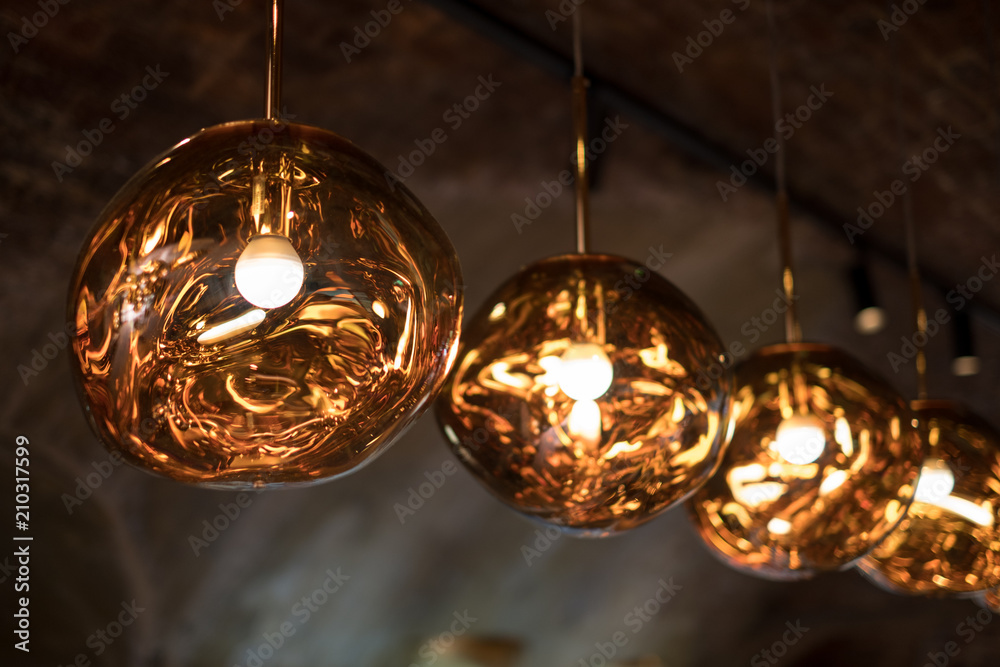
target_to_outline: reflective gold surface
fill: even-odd
[[[849,356],[827,345],[789,344],[762,348],[737,367],[732,416],[734,432],[719,471],[687,503],[697,530],[713,552],[730,566],[770,579],[796,579],[843,568],[868,552],[900,521],[912,496],[923,455],[919,438],[912,426],[912,415],[903,398]]]
[[[860,569],[877,584],[893,592],[919,594],[968,594],[1000,586],[1000,435],[987,423],[958,404],[949,401],[921,400],[911,404],[920,422],[919,431],[928,452],[915,499],[898,528],[868,556],[859,562]]]
[[[438,401],[437,413],[444,431],[460,460],[496,495],[519,512],[581,534],[599,536],[637,526],[682,499],[705,481],[715,466],[722,446],[732,379],[718,362],[723,350],[720,341],[694,304],[660,275],[623,258],[601,255],[572,255],[549,258],[525,268],[497,290],[468,324],[457,365]]]
[[[219,486],[259,485],[308,482],[342,474],[372,459],[427,407],[440,388],[456,352],[461,313],[460,270],[454,250],[439,225],[404,186],[387,182],[385,169],[346,140],[317,128],[262,120],[231,123],[203,130],[153,161],[126,184],[101,215],[79,258],[70,293],[70,316],[77,324],[71,352],[81,395],[93,426],[107,446],[141,467],[181,481]],[[234,268],[252,236],[286,236],[304,266],[304,282],[289,303],[271,308],[250,305],[235,285]]]

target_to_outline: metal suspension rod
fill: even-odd
[[[273,0],[267,45],[267,78],[266,87],[265,118],[269,120],[277,120],[280,110],[281,82],[281,70],[283,14],[283,0]]]
[[[776,139],[778,146],[775,165],[776,196],[779,248],[782,268],[781,273],[781,281],[787,305],[785,316],[785,336],[788,343],[801,343],[801,330],[797,311],[794,278],[792,244],[786,170],[786,149],[784,137],[778,129],[782,108],[780,81],[778,72],[777,33],[771,0],[766,1],[766,11],[770,44],[769,69],[773,124]]]
[[[921,281],[917,259],[918,255],[911,189],[907,188],[902,197],[902,213],[904,226],[908,276],[910,285],[912,310],[914,319],[915,331],[913,342],[916,349],[915,363],[918,399],[927,399],[927,366],[925,346],[927,341],[927,318],[922,298]],[[896,137],[898,165],[906,161],[906,139],[902,119],[902,110],[900,74],[899,39],[893,39],[890,45],[890,64],[892,83],[893,111]]]
[[[583,9],[578,7],[573,14],[573,33],[574,75],[572,79],[572,105],[575,139],[576,137],[576,176],[575,199],[576,233],[576,251],[582,254],[587,252],[589,228],[589,189],[586,154],[587,136],[587,88],[589,83],[583,75],[583,66],[580,15]]]

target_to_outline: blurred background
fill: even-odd
[[[431,415],[426,415],[386,454],[356,474],[315,488],[244,495],[187,488],[115,463],[92,434],[76,399],[65,351],[48,360],[42,351],[64,346],[66,290],[78,250],[99,210],[136,170],[175,143],[206,125],[262,115],[267,4],[264,0],[109,1],[7,0],[0,16],[0,261],[0,491],[12,507],[15,436],[28,437],[31,451],[31,654],[11,651],[14,574],[8,530],[0,554],[5,665],[268,666],[692,667],[705,665],[996,664],[1000,625],[970,602],[900,598],[881,592],[852,571],[795,584],[765,582],[728,570],[705,549],[680,508],[613,540],[589,541],[553,535],[504,508],[455,463]],[[1000,381],[1000,281],[970,282],[1000,248],[1000,83],[997,66],[1000,7],[987,2],[913,1],[889,10],[880,2],[774,0],[784,111],[800,114],[787,143],[801,317],[806,339],[841,345],[911,398],[915,395],[913,362],[891,363],[911,328],[900,201],[872,208],[902,178],[912,194],[927,307],[967,321],[980,372],[955,376],[951,361],[970,340],[949,323],[929,343],[931,396],[962,400],[996,425]],[[438,218],[458,250],[465,271],[467,315],[475,311],[497,285],[526,263],[574,248],[571,194],[564,193],[519,228],[514,221],[570,163],[570,0],[287,1],[283,100],[287,118],[336,131],[393,169],[438,127],[448,136],[404,182]],[[619,129],[593,164],[592,248],[644,261],[653,249],[672,255],[661,272],[701,305],[725,342],[753,347],[782,340],[781,325],[757,325],[779,286],[771,158],[742,186],[733,175],[773,134],[768,77],[769,42],[763,0],[697,2],[582,1],[593,136],[609,125]],[[865,267],[888,326],[871,336],[856,331],[858,263]],[[448,114],[480,86],[480,76],[499,85],[473,112]],[[898,151],[890,51],[899,48],[899,115],[906,151]],[[925,151],[951,127],[952,142],[928,160]],[[428,498],[410,500],[422,483],[444,479]],[[960,285],[970,290],[960,309],[945,296]],[[862,234],[853,233],[860,207],[874,218]]]

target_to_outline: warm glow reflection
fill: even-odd
[[[265,319],[266,314],[263,310],[255,308],[248,311],[236,318],[221,323],[210,328],[199,335],[196,341],[203,345],[210,345],[216,343],[252,329]]]
[[[779,498],[785,491],[786,485],[779,482],[762,482],[769,472],[760,464],[752,464],[750,465],[734,467],[726,476],[734,500],[748,507],[755,507]]]
[[[784,519],[776,517],[770,520],[767,525],[768,531],[773,534],[780,535],[788,534],[792,528],[791,523]]]
[[[853,456],[854,450],[854,445],[849,422],[843,417],[838,417],[835,422],[834,439],[841,449],[845,456],[849,457]]]
[[[601,415],[600,408],[597,403],[591,400],[579,400],[574,403],[567,422],[567,430],[570,435],[584,441],[589,444],[595,444],[600,441],[602,433]]]
[[[849,474],[847,470],[839,469],[833,471],[822,480],[819,491],[820,495],[824,496],[829,494],[841,487],[848,478]]]
[[[923,465],[916,489],[914,499],[953,513],[983,527],[992,527],[994,521],[992,504],[985,499],[980,505],[952,494],[955,483],[954,475],[947,463],[939,459],[928,459]]]

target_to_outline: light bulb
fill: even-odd
[[[881,332],[886,326],[888,319],[885,311],[881,308],[877,306],[869,306],[857,312],[854,319],[854,326],[856,331],[861,334],[868,335],[872,335]]]
[[[924,462],[916,488],[914,497],[916,501],[934,504],[951,495],[955,484],[954,475],[946,462],[939,459],[929,459]]]
[[[825,431],[822,421],[812,415],[795,415],[782,421],[776,431],[775,447],[779,455],[787,462],[794,465],[806,465],[814,462],[821,456],[826,445]]]
[[[240,294],[250,303],[260,308],[273,309],[289,303],[299,292],[304,281],[304,268],[301,260],[287,237],[275,234],[265,234],[253,236],[240,256],[235,267],[235,282]]]
[[[574,343],[569,346],[561,356],[557,373],[559,388],[569,397],[578,401],[594,401],[606,393],[613,381],[613,367],[611,361],[601,346],[593,343]]]

